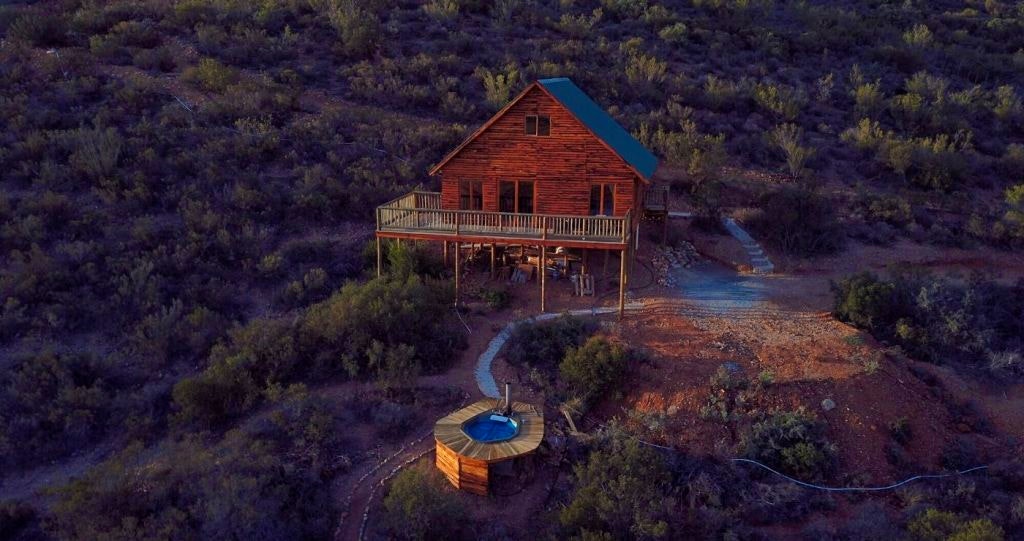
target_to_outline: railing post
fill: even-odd
[[[455,230],[456,238],[460,233],[460,218],[461,214],[458,210],[455,213]]]

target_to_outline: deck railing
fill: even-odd
[[[377,230],[384,232],[446,234],[468,237],[495,237],[521,239],[554,240],[570,240],[590,242],[625,243],[629,237],[631,212],[624,217],[548,215],[456,210],[441,210],[440,192],[412,192],[389,202],[377,208]]]

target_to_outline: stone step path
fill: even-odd
[[[731,235],[739,241],[747,252],[754,273],[759,274],[771,274],[774,270],[774,265],[770,261],[761,246],[731,217],[722,217],[722,225],[728,230]]]
[[[479,357],[474,373],[477,385],[483,395],[487,397],[500,399],[502,395],[492,374],[491,367],[494,359],[510,337],[516,326],[527,321],[537,322],[550,320],[560,316],[564,313],[544,313],[528,318],[511,322],[507,325],[492,339],[483,353]],[[579,316],[609,314],[619,311],[615,306],[590,308],[567,311],[568,315]],[[627,303],[625,307],[626,311],[642,310],[645,306],[641,303]]]

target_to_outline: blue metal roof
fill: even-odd
[[[540,79],[538,82],[581,122],[608,145],[624,160],[646,178],[650,178],[657,167],[658,161],[656,157],[631,135],[567,77]]]

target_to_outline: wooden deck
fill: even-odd
[[[413,192],[378,207],[376,211],[377,237],[492,243],[515,243],[582,248],[624,249],[630,238],[632,212],[623,217],[589,216],[571,216],[452,210],[441,209],[441,194],[436,192]]]
[[[500,399],[484,399],[444,417],[436,423],[434,432],[436,448],[435,464],[455,487],[479,495],[487,495],[489,487],[490,464],[510,460],[533,453],[539,447],[544,435],[543,413],[532,405],[514,401],[512,407],[520,423],[518,434],[509,440],[489,443],[477,441],[469,437],[462,429],[464,423],[482,413],[495,409],[501,403]]]
[[[437,421],[434,433],[435,439],[460,456],[489,463],[502,461],[535,451],[542,441],[544,433],[543,415],[534,405],[513,401],[513,411],[521,422],[518,434],[509,440],[490,443],[480,442],[472,439],[461,428],[465,422],[482,413],[498,407],[501,399],[484,399],[451,414]]]

